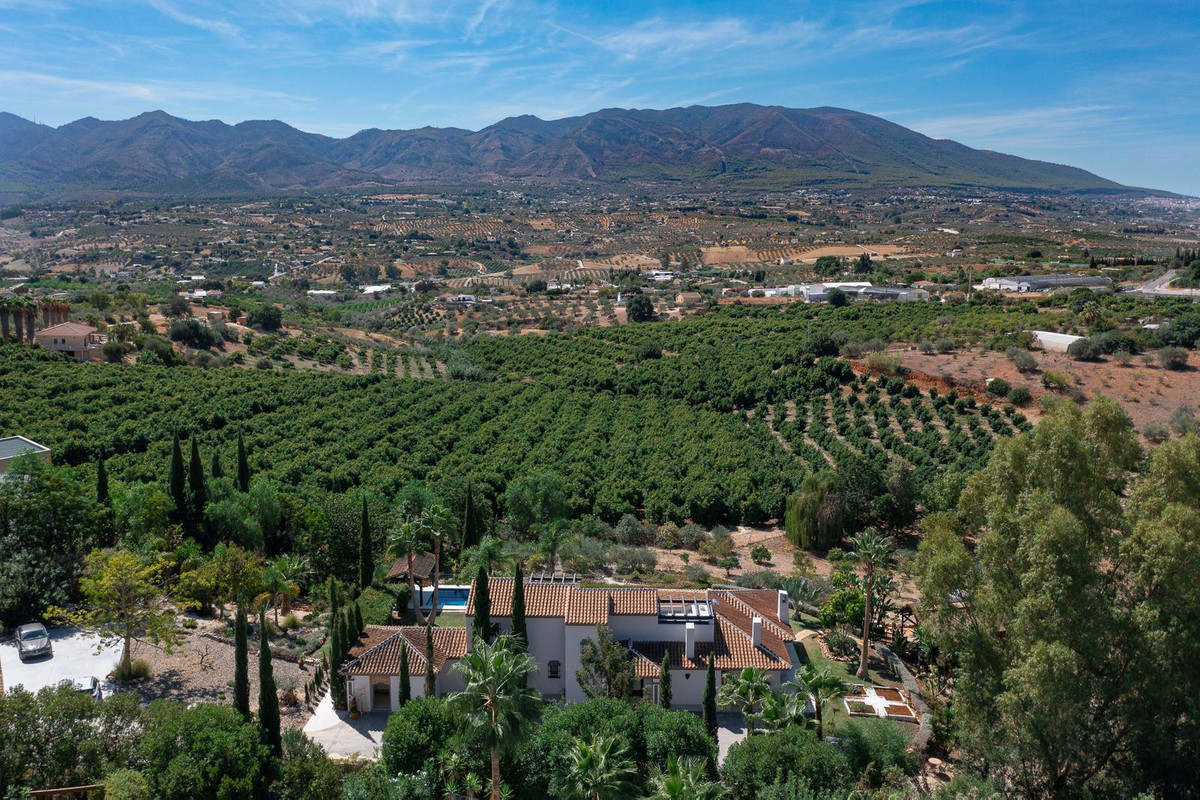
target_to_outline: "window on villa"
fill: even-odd
[[[556,660],[553,660],[548,663],[548,677],[552,679],[558,679],[560,676],[560,670],[561,666],[560,662]]]

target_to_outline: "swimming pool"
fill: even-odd
[[[438,611],[451,611],[466,612],[470,590],[470,585],[443,585],[438,587]],[[420,599],[420,610],[425,611],[431,610],[433,591],[432,587],[417,588]]]

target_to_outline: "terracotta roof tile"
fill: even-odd
[[[524,587],[526,617],[563,617],[566,611],[568,594],[575,588],[573,584],[555,583],[525,582]],[[492,619],[511,616],[513,583],[513,578],[494,578],[489,580],[489,590]],[[472,617],[475,613],[475,589],[473,581],[466,613]]]
[[[658,615],[658,591],[652,588],[631,587],[627,588],[585,588],[577,587],[571,592],[564,616],[567,624],[608,624],[609,616]]]
[[[408,646],[410,675],[425,675],[427,670],[425,654],[425,628],[420,626],[368,626],[364,636],[350,651],[349,657],[342,669],[346,675],[395,675],[399,673],[401,642],[407,642]],[[465,628],[449,627],[433,627],[434,671],[439,674],[446,668],[446,662],[463,657],[467,649]]]

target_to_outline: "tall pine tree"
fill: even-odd
[[[203,532],[204,524],[204,507],[206,500],[206,491],[204,471],[199,452],[197,438],[194,434],[191,438],[191,448],[189,472],[189,494],[190,498],[189,535],[199,538]]]
[[[519,648],[523,651],[528,651],[528,637],[525,613],[523,566],[518,559],[514,573],[511,616],[512,622],[512,634]]]
[[[475,585],[475,601],[472,636],[473,640],[486,642],[490,640],[492,627],[490,615],[490,594],[488,582],[488,575],[485,566],[480,566]]]
[[[707,662],[707,669],[702,700],[702,710],[704,726],[711,738],[716,742],[718,733],[717,712],[717,694],[713,656],[710,652]]]
[[[173,503],[173,511],[169,518],[173,524],[186,525],[189,508],[186,485],[186,474],[177,431],[173,435],[172,450],[169,471],[169,493]]]
[[[220,460],[218,450],[214,449],[211,460],[210,470],[210,474],[213,479],[224,477],[224,472]]]
[[[272,666],[266,617],[264,604],[260,611],[259,690],[259,702],[258,707],[259,723],[263,731],[265,741],[277,759],[282,756],[279,699]]]
[[[663,709],[671,709],[672,693],[669,651],[665,650],[660,668],[659,685],[659,702]]]
[[[249,492],[250,473],[247,456],[242,433],[239,431],[237,446],[237,466],[236,487],[240,492],[245,493]]]
[[[362,501],[360,536],[360,585],[364,588],[371,586],[374,578],[374,562],[367,500],[364,494]]]
[[[398,707],[402,708],[411,698],[411,685],[409,655],[407,641],[402,639],[401,646],[399,673],[399,682]]]
[[[245,611],[239,601],[237,608],[234,627],[235,641],[235,667],[233,707],[246,721],[250,721],[248,663],[247,622]]]
[[[425,690],[425,696],[430,697],[436,697],[436,679],[432,625],[426,627],[426,665]]]

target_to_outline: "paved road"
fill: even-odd
[[[27,690],[35,692],[46,686],[54,686],[64,680],[86,679],[94,676],[104,682],[106,677],[117,665],[120,655],[120,647],[110,647],[96,653],[97,638],[70,628],[52,628],[50,632],[54,655],[21,662],[15,642],[11,639],[0,644],[0,669],[3,675],[4,688],[6,692],[18,685],[23,685]],[[111,686],[105,685],[105,695],[111,692]]]
[[[1177,289],[1165,288],[1177,275],[1178,270],[1169,270],[1161,276],[1145,284],[1138,289],[1132,290],[1148,296],[1183,297],[1200,298],[1200,289]]]

